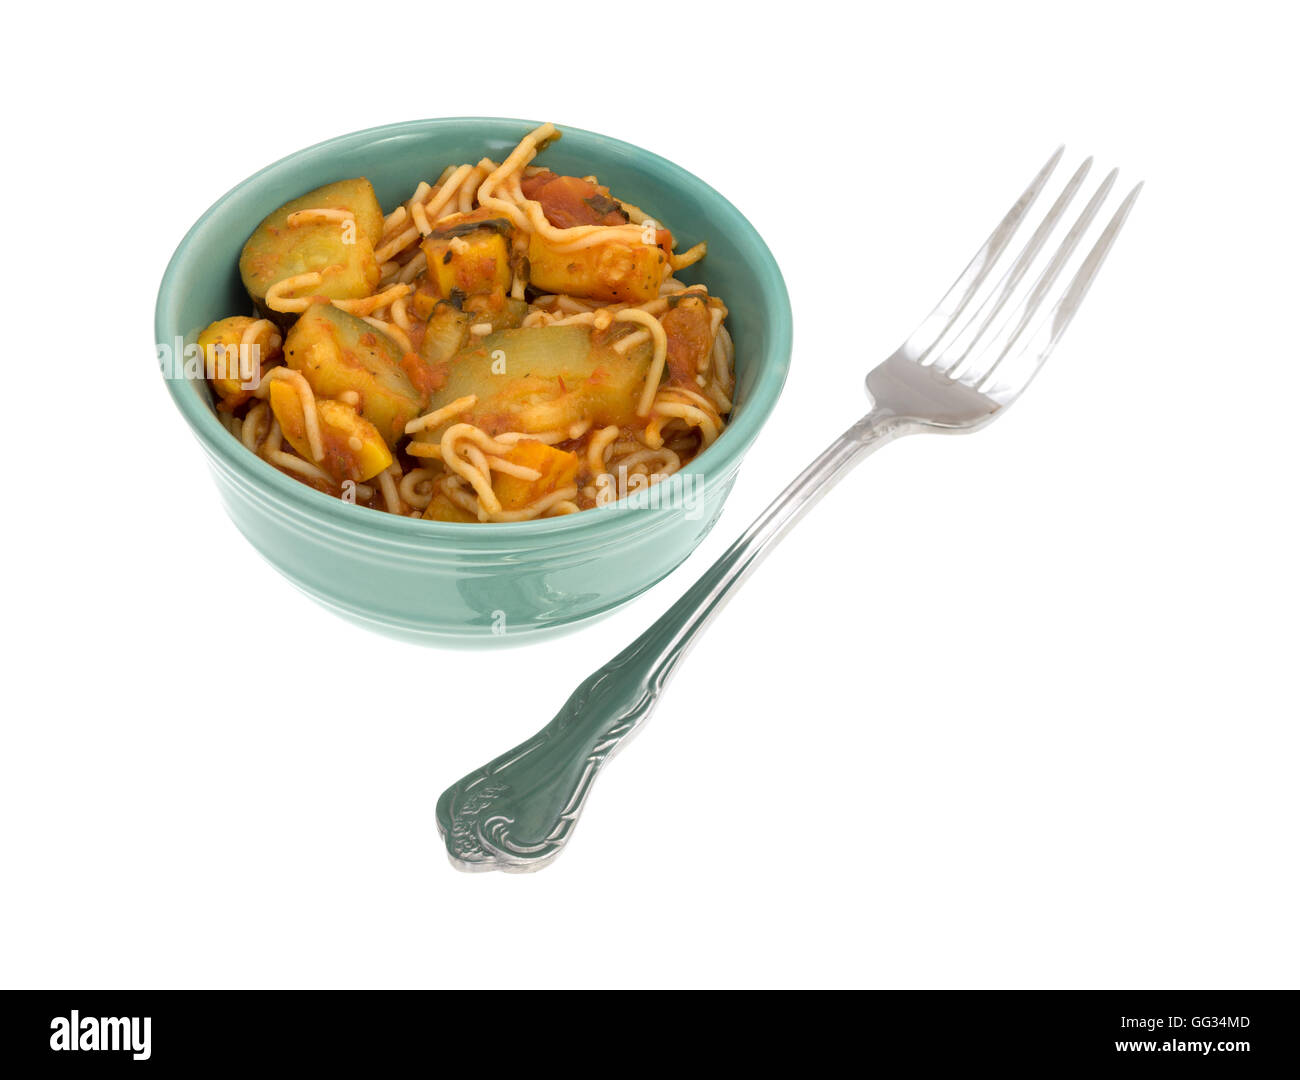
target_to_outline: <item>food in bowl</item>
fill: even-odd
[[[560,133],[550,123],[528,133],[503,160],[449,165],[386,216],[364,176],[327,183],[277,208],[252,232],[239,259],[240,277],[257,313],[223,317],[204,328],[198,339],[223,425],[243,446],[289,476],[326,494],[387,513],[446,522],[513,522],[568,515],[612,502],[675,474],[717,440],[732,410],[734,352],[724,303],[703,284],[686,285],[674,275],[706,257],[705,242],[678,253],[673,233],[647,211],[618,198],[595,177],[557,174],[533,161]]]
[[[721,438],[671,479],[603,509],[516,522],[460,524],[360,509],[291,477],[244,448],[222,424],[196,345],[198,335],[216,316],[250,310],[237,264],[246,240],[270,211],[329,180],[368,176],[383,207],[406,201],[417,178],[437,172],[433,163],[476,161],[484,153],[501,162],[537,123],[507,117],[424,118],[348,133],[290,154],[242,180],[200,215],[179,243],[160,281],[155,318],[158,366],[177,411],[194,436],[230,518],[256,551],[306,595],[358,625],[412,643],[462,649],[515,647],[556,637],[602,618],[667,576],[698,546],[720,516],[746,456],[772,415],[790,367],[792,323],[788,294],[773,254],[744,214],[700,177],[644,148],[605,135],[569,127],[543,159],[557,175],[596,175],[617,194],[661,214],[685,246],[707,238],[708,259],[675,275],[687,283],[702,283],[727,302],[727,325],[735,339],[733,407]],[[175,587],[206,595],[211,582],[185,568],[174,576]]]

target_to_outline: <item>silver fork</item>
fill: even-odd
[[[1048,237],[1064,216],[1090,169],[1091,157],[1080,166],[1018,254],[1008,261],[1001,258],[1062,157],[1063,146],[1052,155],[932,313],[895,353],[869,373],[865,385],[873,407],[816,458],[687,592],[635,642],[588,678],[574,692],[554,719],[535,736],[454,784],[439,799],[435,816],[453,864],[463,870],[531,871],[548,864],[566,845],[601,768],[648,718],[668,680],[692,644],[755,565],[834,483],[877,448],[901,436],[924,432],[960,433],[977,430],[1002,413],[1025,389],[1073,318],[1141,190],[1140,183],[1126,196],[1054,304],[1038,319],[1066,264],[1111,191],[1117,172],[1110,172],[1028,285]],[[999,279],[990,276],[1004,262],[1007,266]],[[994,284],[975,304],[987,280]]]

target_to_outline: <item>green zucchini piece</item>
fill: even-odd
[[[323,272],[323,280],[312,288],[290,292],[289,297],[316,295],[338,300],[368,296],[378,284],[380,272],[373,253],[383,231],[383,216],[370,183],[364,177],[327,184],[281,206],[264,219],[245,244],[239,263],[241,279],[261,313],[285,324],[285,313],[271,311],[264,302],[267,291],[277,282],[303,273]],[[288,218],[295,212],[315,209],[351,211],[353,220],[289,225]]]
[[[286,338],[284,352],[288,366],[303,373],[318,397],[337,398],[347,390],[358,393],[360,413],[377,428],[391,449],[403,435],[406,423],[422,413],[425,400],[402,369],[402,352],[393,340],[364,321],[328,304],[313,304],[299,317]]]
[[[591,330],[582,324],[521,329],[506,329],[471,341],[449,361],[446,383],[431,396],[430,410],[472,393],[478,398],[469,419],[491,433],[513,430],[536,433],[566,429],[588,419],[597,427],[610,424],[629,425],[637,422],[635,410],[649,367],[653,349],[647,342],[620,355],[610,345],[594,341]]]

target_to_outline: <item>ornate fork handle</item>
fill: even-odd
[[[876,409],[843,433],[779,495],[734,544],[639,638],[581,684],[550,723],[530,739],[454,784],[438,800],[436,819],[454,865],[465,870],[498,869],[517,872],[538,869],[559,854],[571,834],[600,769],[646,721],[673,671],[734,589],[805,512],[850,468],[884,443],[916,429],[916,423]]]

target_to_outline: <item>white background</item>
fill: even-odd
[[[0,982],[28,986],[527,986],[1268,987],[1297,985],[1296,410],[1297,85],[1287,4],[683,5],[566,18],[545,5],[350,7],[226,4],[143,9],[102,5],[14,26],[6,63],[5,292],[14,306],[7,347],[6,694],[0,754]],[[431,115],[516,115],[608,132],[680,162],[731,198],[764,235],[786,273],[798,326],[790,382],[715,531],[684,568],[619,614],[568,639],[505,653],[455,654],[390,643],[320,611],[265,565],[224,516],[198,450],[155,372],[151,308],[165,262],[190,223],[232,185],[283,154],[356,128]],[[1023,404],[974,439],[911,439],[874,456],[797,529],[732,603],[680,671],[648,729],[602,778],[568,853],[537,876],[459,875],[434,832],[432,804],[444,786],[539,728],[589,671],[640,633],[803,464],[782,450],[775,429],[798,431],[805,459],[864,409],[860,380],[920,319],[1051,149],[1064,140],[1070,167],[1088,153],[1148,186],[1081,315]]]

